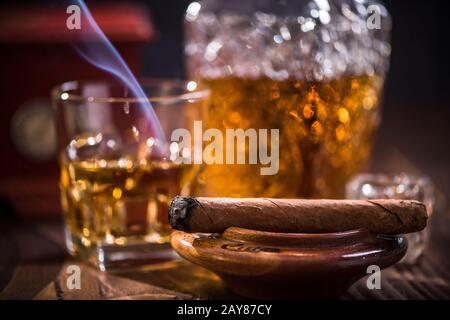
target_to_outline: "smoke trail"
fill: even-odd
[[[145,117],[148,121],[148,125],[150,125],[150,129],[155,138],[162,142],[166,141],[164,134],[157,116],[145,93],[133,74],[119,53],[97,24],[86,4],[83,0],[73,0],[72,3],[79,6],[81,10],[81,29],[76,31],[81,35],[82,40],[74,44],[76,51],[87,61],[93,65],[109,73],[121,81],[134,97],[138,98],[142,98],[141,107]]]

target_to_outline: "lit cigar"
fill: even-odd
[[[425,207],[422,203],[412,200],[315,200],[291,199],[245,198],[196,198],[179,196],[174,198],[169,209],[169,222],[174,229],[190,232],[221,233],[229,227],[238,227],[264,231],[281,232],[316,233],[347,231],[360,228],[364,228],[374,233],[393,234],[401,234],[419,231],[425,228],[428,218]]]

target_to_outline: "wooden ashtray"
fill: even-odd
[[[374,265],[385,268],[399,261],[406,253],[407,243],[404,236],[393,236],[375,235],[364,229],[334,233],[312,234],[267,232],[231,227],[222,234],[200,234],[177,231],[173,232],[171,238],[172,247],[184,258],[216,273],[223,279],[230,290],[239,295],[252,298],[337,298],[353,283],[367,274],[367,266]]]

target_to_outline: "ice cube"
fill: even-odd
[[[80,161],[90,159],[102,159],[106,160],[119,158],[121,151],[121,142],[119,137],[113,134],[93,133],[88,132],[74,136],[68,145],[67,144],[66,152],[68,159],[72,161]]]

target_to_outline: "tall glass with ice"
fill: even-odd
[[[391,21],[386,9],[376,1],[328,0],[227,0],[206,0],[192,3],[188,6],[185,18],[186,43],[185,52],[189,76],[208,86],[212,92],[208,126],[224,132],[228,129],[279,129],[279,171],[274,175],[261,175],[259,164],[219,164],[206,166],[200,176],[205,186],[198,194],[214,196],[257,197],[343,197],[346,180],[365,166],[371,152],[373,137],[379,123],[381,93],[390,55],[389,41]]]

